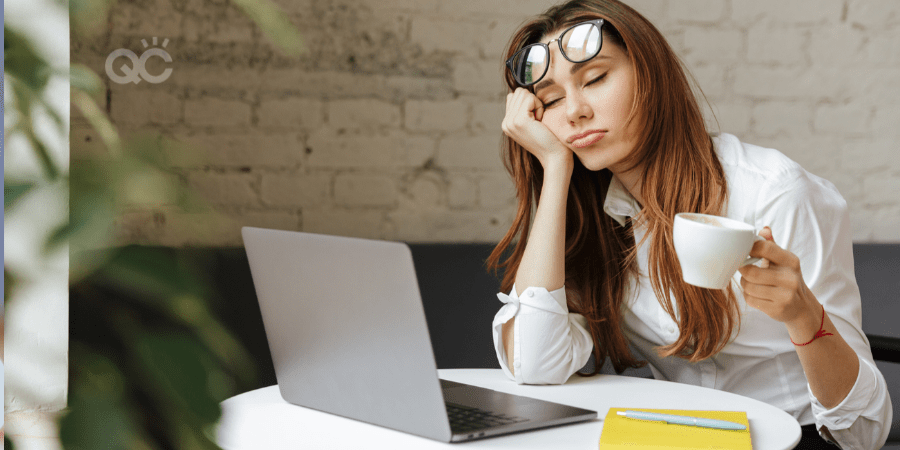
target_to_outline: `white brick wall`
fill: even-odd
[[[181,245],[188,243],[239,245],[239,225],[252,223],[318,232],[419,241],[497,241],[508,225],[516,200],[499,156],[500,124],[505,110],[501,54],[514,29],[525,19],[549,6],[552,0],[277,0],[288,18],[300,28],[310,51],[294,59],[280,55],[260,32],[227,2],[155,0],[149,3],[118,3],[113,10],[109,39],[73,44],[73,58],[102,72],[105,56],[121,46],[140,53],[140,40],[156,36],[170,39],[173,74],[164,84],[118,85],[107,80],[112,118],[122,128],[153,130],[182,143],[166,150],[182,180],[207,199],[220,214],[215,220],[168,209],[131,213],[122,223],[123,240]],[[854,238],[860,241],[900,241],[900,35],[900,1],[885,0],[625,0],[661,28],[707,95],[721,131],[736,134],[747,142],[776,148],[837,185],[853,211]],[[104,151],[80,120],[72,140],[74,156]]]

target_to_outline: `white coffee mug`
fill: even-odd
[[[739,221],[718,216],[693,213],[678,213],[674,219],[673,234],[674,247],[681,267],[684,281],[695,286],[713,289],[726,289],[735,273],[740,267],[757,262],[761,258],[749,258],[749,253],[755,241],[765,239],[760,236],[752,225]]]

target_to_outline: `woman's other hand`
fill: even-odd
[[[520,87],[507,95],[506,113],[501,126],[504,133],[518,143],[537,158],[545,170],[551,161],[572,159],[573,153],[541,122],[544,110],[542,102],[532,93],[526,89]]]
[[[819,329],[822,306],[807,286],[802,276],[799,258],[791,252],[780,247],[774,242],[770,228],[766,227],[759,233],[766,241],[756,241],[749,256],[765,258],[760,267],[748,265],[739,269],[742,276],[741,284],[747,304],[763,312],[773,319],[786,324],[789,329],[801,329],[810,332],[801,334],[812,336]]]

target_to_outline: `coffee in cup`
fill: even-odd
[[[678,213],[674,219],[673,234],[673,242],[685,282],[696,286],[713,289],[726,289],[734,274],[740,267],[757,262],[761,258],[749,258],[749,253],[755,241],[765,239],[760,236],[752,225],[740,221],[717,216],[694,213]]]

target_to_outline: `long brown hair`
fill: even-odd
[[[623,227],[601,210],[613,175],[609,169],[591,172],[576,159],[570,183],[566,210],[565,283],[570,311],[586,316],[593,339],[597,373],[608,356],[616,372],[646,364],[633,356],[623,331],[623,314],[630,279],[637,276],[636,247],[632,226],[646,226],[645,240],[649,239],[649,276],[660,305],[678,323],[680,335],[676,343],[656,349],[662,357],[674,355],[694,362],[708,358],[723,348],[741,323],[734,292],[700,288],[684,283],[671,238],[674,215],[681,212],[722,213],[727,202],[726,179],[684,68],[660,32],[635,10],[616,0],[575,0],[553,7],[524,25],[510,40],[505,58],[550,33],[589,19],[604,18],[604,45],[618,45],[625,51],[634,69],[635,98],[629,125],[633,120],[638,131],[638,143],[625,162],[629,169],[641,168],[643,206],[641,212]],[[543,170],[537,159],[507,135],[503,142],[504,163],[516,185],[518,208],[513,224],[487,260],[491,269],[505,268],[501,289],[510,291],[523,256],[543,178]],[[508,70],[505,79],[511,92],[519,87]],[[512,252],[500,263],[510,246]],[[679,312],[676,318],[673,301]]]

